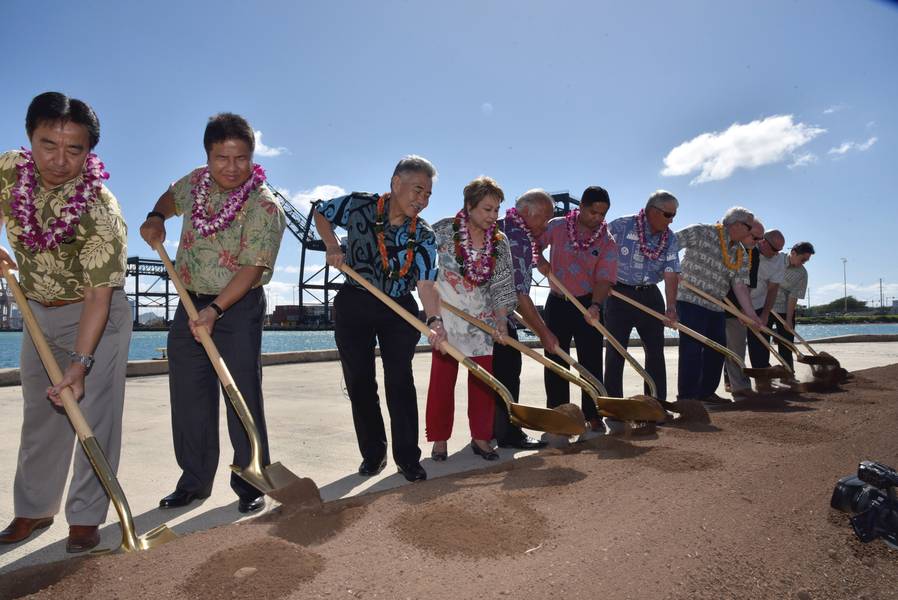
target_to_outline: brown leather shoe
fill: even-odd
[[[8,544],[22,541],[30,537],[36,530],[45,528],[51,526],[54,520],[53,517],[33,518],[15,517],[8,527],[0,532],[0,543]]]
[[[77,553],[86,551],[91,549],[98,545],[100,541],[98,526],[87,526],[71,525],[69,528],[69,534],[65,550],[69,553]]]

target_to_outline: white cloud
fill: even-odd
[[[286,266],[276,266],[274,270],[276,272],[281,272],[291,274],[299,274],[300,270],[299,266],[288,265]]]
[[[175,240],[167,239],[163,242],[163,246],[167,248],[172,250],[176,250],[179,246],[179,240]]]
[[[793,162],[788,166],[789,169],[793,169],[806,166],[817,162],[818,158],[815,154],[809,152],[795,157]]]
[[[826,108],[823,112],[823,114],[832,114],[838,112],[847,108],[847,105],[839,103],[841,104],[832,105]]]
[[[672,149],[664,159],[665,168],[660,173],[666,176],[678,176],[700,171],[699,175],[691,181],[692,185],[710,181],[726,179],[738,168],[750,169],[787,160],[795,151],[827,130],[802,123],[794,123],[792,115],[775,115],[746,124],[735,123],[723,132],[704,133]]]
[[[492,103],[488,102],[484,102],[481,106],[481,110],[482,114],[488,116],[492,114],[494,109]]]
[[[255,153],[257,156],[268,157],[275,157],[289,152],[286,147],[272,147],[265,145],[262,141],[263,133],[258,130],[254,130],[255,144]]]
[[[844,142],[839,146],[831,148],[828,152],[829,155],[833,155],[836,157],[840,156],[852,151],[862,152],[870,149],[879,139],[874,136],[862,143],[852,142]]]
[[[303,214],[307,214],[311,206],[312,201],[317,200],[325,200],[344,195],[347,193],[344,189],[338,186],[330,184],[324,184],[317,186],[311,190],[300,191],[294,194],[287,189],[282,188],[278,188],[278,191],[285,196],[298,211]]]

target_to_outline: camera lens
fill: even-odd
[[[865,511],[872,499],[867,490],[868,486],[856,476],[852,475],[844,477],[838,481],[834,489],[830,503],[831,507],[842,512],[853,514]]]

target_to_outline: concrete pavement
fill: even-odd
[[[339,362],[334,361],[271,366],[264,369],[264,386],[272,461],[279,461],[295,473],[315,480],[325,501],[408,484],[391,463],[378,477],[362,478],[355,473],[360,461]],[[179,475],[171,444],[167,375],[128,379],[124,423],[124,439],[119,478],[133,512],[139,534],[165,522],[179,535],[233,522],[241,518],[228,483],[231,455],[223,415],[220,420],[223,455],[211,498],[182,509],[161,511],[157,507],[159,499],[172,491]],[[488,464],[470,451],[466,412],[466,378],[462,368],[456,390],[455,429],[449,444],[450,458],[440,464],[430,460],[430,445],[425,440],[423,422],[431,355],[418,353],[414,361],[421,427],[422,462],[430,478],[480,468]],[[0,420],[4,434],[0,439],[0,527],[4,527],[13,517],[12,489],[21,423],[21,391],[19,387],[0,388]],[[65,558],[66,521],[61,513],[51,527],[29,540],[16,545],[0,545],[0,573],[31,564],[49,562]],[[898,363],[898,342],[821,344],[815,347],[836,356],[847,369],[855,370]],[[543,368],[525,357],[521,402],[544,407]],[[106,524],[101,528],[103,548],[116,546],[121,536],[116,514],[111,507]],[[676,391],[677,347],[667,347],[668,390]],[[642,381],[629,367],[625,367],[625,395],[642,394]],[[499,450],[503,461],[527,453]],[[798,378],[809,379],[809,371],[801,364]],[[642,364],[643,358],[641,347],[632,352]],[[382,406],[389,431],[387,408],[382,400]],[[579,397],[579,388],[572,388],[572,398]],[[382,374],[379,370],[379,389],[383,390]]]

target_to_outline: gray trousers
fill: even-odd
[[[743,325],[739,319],[735,318],[726,318],[726,334],[727,348],[735,353],[744,360],[745,356],[747,339],[747,330],[745,325]],[[740,367],[732,361],[728,359],[725,364],[727,373],[729,379],[731,391],[734,392],[751,388],[751,381],[744,373]]]
[[[46,396],[46,388],[52,385],[27,330],[23,336],[20,360],[24,415],[14,488],[15,516],[33,518],[53,516],[59,512],[76,438],[75,432],[63,409],[55,407]],[[123,290],[115,290],[112,295],[109,318],[95,353],[95,363],[85,379],[85,394],[79,406],[113,469],[118,470],[126,369],[132,325],[130,308]],[[65,508],[66,519],[70,525],[99,525],[105,521],[110,501],[79,443],[75,452],[73,473]],[[67,351],[74,348],[84,303],[49,308],[30,300],[30,306],[63,372],[70,362]]]

